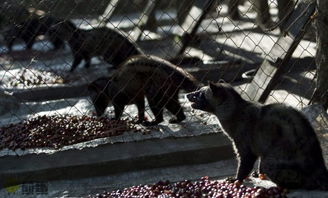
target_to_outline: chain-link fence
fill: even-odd
[[[2,38],[0,59],[1,87],[1,117],[0,124],[4,126],[13,123],[21,123],[17,125],[10,125],[8,131],[22,130],[21,137],[1,134],[3,141],[1,148],[8,148],[58,147],[97,138],[110,136],[112,142],[126,142],[171,136],[182,137],[219,132],[219,127],[215,116],[199,111],[193,111],[184,93],[196,90],[208,81],[216,81],[222,79],[231,84],[247,99],[267,103],[277,102],[286,103],[300,109],[307,106],[315,87],[316,68],[314,58],[316,52],[315,31],[313,25],[314,4],[289,0],[267,1],[232,0],[228,1],[201,0],[183,1],[138,0],[120,1],[116,0],[74,1],[27,1],[7,1],[1,5],[0,21]],[[122,133],[125,131],[137,130],[148,134],[142,136],[134,133]],[[127,120],[125,122],[116,122],[111,118]],[[100,121],[95,116],[105,116]]]

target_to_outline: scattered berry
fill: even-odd
[[[104,192],[100,194],[93,195],[89,195],[88,198],[119,198],[123,197],[130,198],[135,197],[146,198],[154,198],[161,197],[170,198],[177,197],[210,198],[272,198],[270,197],[279,198],[287,198],[285,193],[281,188],[274,187],[267,189],[259,187],[247,187],[243,185],[239,182],[231,182],[225,181],[211,180],[207,177],[202,177],[201,179],[196,181],[192,181],[186,180],[174,183],[160,181],[155,184],[151,185],[141,185],[129,187],[122,190],[118,190],[110,192]]]

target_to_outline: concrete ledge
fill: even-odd
[[[101,145],[95,148],[87,148],[80,150],[70,150],[59,152],[52,154],[33,154],[19,157],[15,156],[0,157],[1,168],[0,166],[0,179],[6,179],[14,178],[19,183],[37,181],[44,181],[64,179],[72,179],[106,175],[121,172],[169,166],[205,163],[217,161],[226,159],[230,159],[234,157],[233,149],[227,137],[221,133],[185,138],[177,138],[155,139],[137,142]]]
[[[52,100],[71,98],[83,97],[89,95],[87,88],[90,82],[96,79],[105,75],[109,75],[108,70],[104,65],[99,64],[99,68],[95,68],[85,71],[75,72],[71,77],[72,84],[59,84],[35,86],[30,88],[7,88],[3,90],[10,93],[21,102],[34,102]]]
[[[41,101],[54,100],[70,98],[74,98],[88,96],[87,85],[88,87],[88,85],[89,84],[85,83],[81,85],[64,86],[46,87],[41,87],[25,89],[25,90],[20,89],[20,90],[7,89],[5,90],[13,94],[11,95],[21,102],[29,102],[31,101],[36,102]]]

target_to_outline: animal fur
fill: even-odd
[[[197,57],[182,56],[178,56],[170,59],[167,60],[170,62],[175,65],[183,66],[186,65],[186,66],[191,65],[196,66],[194,65],[199,65],[203,64],[203,63],[202,59],[201,59]]]
[[[237,156],[238,162],[238,167],[236,175],[236,179],[241,181],[249,175],[253,168],[255,161],[260,158],[259,172],[267,175],[270,179],[281,187],[290,188],[295,188],[327,190],[328,184],[328,174],[324,162],[320,145],[314,130],[308,120],[298,111],[290,107],[283,104],[276,104],[262,105],[244,100],[229,84],[223,83],[210,83],[209,86],[203,87],[198,91],[188,94],[187,97],[192,104],[193,108],[216,114],[225,133],[231,140]]]
[[[53,44],[54,45],[54,49],[57,50],[63,47],[64,47],[64,41],[57,37],[56,35],[50,34],[49,30],[51,26],[61,21],[51,16],[44,16],[40,18],[38,17],[34,17],[23,22],[17,25],[13,25],[8,29],[4,32],[4,36],[9,52],[13,51],[12,50],[12,47],[14,43],[17,39],[20,39],[24,41],[26,45],[26,49],[31,49],[37,37],[41,35],[46,35]]]
[[[126,35],[116,30],[105,27],[94,28],[89,30],[83,30],[78,28],[72,23],[68,21],[64,21],[58,24],[57,24],[52,27],[52,32],[62,39],[68,41],[68,43],[71,48],[74,58],[70,71],[73,72],[83,59],[85,62],[85,67],[90,67],[90,62],[92,57],[97,56],[103,57],[105,61],[113,65],[115,68],[129,57],[133,55],[138,55],[143,54],[142,50],[136,46],[134,42]]]
[[[181,122],[185,117],[183,110],[178,100],[178,93],[181,88],[187,91],[193,91],[197,89],[198,83],[196,79],[190,74],[181,68],[172,64],[169,62],[154,56],[148,56],[141,55],[131,57],[121,65],[111,78],[102,78],[97,80],[90,84],[89,89],[94,96],[92,100],[98,116],[102,115],[110,102],[113,104],[115,111],[115,118],[119,119],[121,116],[125,106],[129,104],[136,104],[138,109],[139,122],[144,122],[144,97],[146,96],[152,111],[155,117],[155,121],[149,124],[156,124],[163,121],[163,111],[165,107],[170,112],[177,117],[169,121],[173,123]]]

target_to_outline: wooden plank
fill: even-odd
[[[214,4],[215,0],[196,0],[194,4],[190,10],[183,23],[181,26],[183,32],[182,39],[182,45],[178,55],[182,55],[189,44],[194,37],[199,27]]]
[[[258,101],[259,98],[263,92],[265,87],[267,87],[270,81],[274,75],[277,69],[274,65],[272,65],[269,61],[265,59],[260,67],[257,72],[252,81],[247,87],[246,92],[241,93],[245,96],[246,99],[253,101]]]
[[[110,19],[114,11],[117,7],[119,0],[111,0],[107,6],[103,14],[98,18],[100,28],[101,27],[106,25]]]
[[[288,63],[294,51],[298,45],[305,33],[311,21],[311,17],[315,10],[315,3],[300,3],[292,14],[287,22],[286,27],[288,27],[288,31],[285,36],[280,36],[279,38],[272,48],[269,54],[265,58],[252,81],[247,87],[245,92],[243,92],[243,96],[251,100],[256,101],[263,103],[265,102],[270,93],[286,70],[288,70]]]
[[[137,24],[130,35],[131,35],[131,37],[134,41],[138,41],[140,38],[145,28],[147,23],[150,18],[149,17],[152,12],[153,12],[156,7],[156,4],[159,3],[160,0],[148,0],[147,4],[145,8],[139,18]]]

